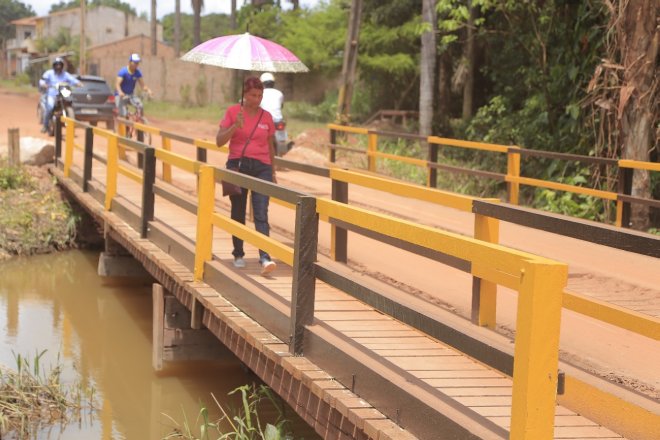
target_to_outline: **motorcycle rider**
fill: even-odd
[[[43,75],[39,82],[39,88],[45,91],[41,99],[44,107],[43,118],[42,122],[43,126],[41,130],[43,133],[47,132],[50,119],[51,119],[58,92],[57,87],[57,83],[67,83],[73,86],[81,86],[82,84],[79,80],[64,70],[64,60],[60,57],[56,57],[52,64],[52,69],[47,70]]]
[[[139,98],[133,96],[136,84],[137,83],[148,95],[152,94],[151,90],[145,85],[142,73],[138,67],[141,59],[138,53],[132,53],[129,57],[128,65],[119,70],[115,86],[116,104],[118,111],[119,117],[125,117],[127,113],[126,104],[130,100],[134,105],[142,107],[142,104]]]
[[[264,86],[263,97],[261,104],[261,108],[271,113],[273,120],[276,124],[283,119],[282,110],[284,102],[283,93],[274,87],[275,85],[275,78],[271,73],[267,72],[261,75],[260,79]]]
[[[260,79],[264,87],[262,100],[260,106],[271,114],[276,128],[276,142],[277,146],[276,151],[277,155],[280,156],[287,152],[290,148],[292,143],[287,144],[287,138],[285,128],[278,128],[283,120],[282,110],[284,103],[283,93],[279,90],[275,88],[275,79],[272,73],[266,72],[261,75]]]

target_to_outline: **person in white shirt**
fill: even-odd
[[[284,119],[282,112],[284,101],[283,93],[279,90],[275,88],[275,77],[270,73],[266,72],[259,77],[264,86],[263,97],[260,107],[271,114],[275,125],[276,155],[282,156],[293,147],[293,142],[289,142]]]
[[[261,75],[260,79],[264,86],[263,98],[261,102],[261,108],[271,113],[273,119],[276,124],[283,119],[282,110],[284,100],[283,93],[274,87],[275,85],[275,81],[274,76],[270,73],[266,72]]]

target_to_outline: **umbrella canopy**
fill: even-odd
[[[209,40],[195,47],[181,57],[182,60],[227,68],[251,71],[276,72],[308,72],[309,70],[294,54],[282,46],[269,40],[254,36],[248,33],[237,35],[231,35],[219,37]]]

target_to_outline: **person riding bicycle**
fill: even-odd
[[[133,95],[137,82],[147,94],[151,95],[151,91],[144,83],[143,77],[142,73],[138,67],[141,60],[139,54],[135,53],[130,55],[128,65],[119,70],[115,86],[115,94],[117,98],[115,100],[118,111],[119,117],[126,117],[127,113],[126,104],[130,102],[133,106],[142,108],[142,104],[139,98]]]
[[[39,81],[39,88],[45,92],[41,99],[44,105],[43,119],[42,122],[43,126],[41,130],[44,133],[48,131],[49,122],[52,116],[53,111],[58,93],[57,83],[67,83],[73,86],[81,86],[82,84],[79,80],[64,70],[64,60],[60,57],[56,57],[52,64],[52,69],[47,70]]]

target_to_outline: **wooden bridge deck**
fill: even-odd
[[[317,280],[315,304],[315,322],[340,344],[335,348],[350,352],[353,357],[379,361],[383,371],[378,373],[439,412],[425,415],[440,418],[442,410],[451,409],[450,417],[481,426],[465,428],[484,433],[482,438],[508,438],[510,423],[512,392],[511,378],[404,324]],[[399,429],[376,408],[390,408],[389,414],[405,413],[405,399],[398,403],[399,396],[393,396],[393,401],[368,403],[358,396],[357,387],[348,383],[340,384],[332,374],[322,371],[308,361],[290,356],[285,342],[277,338],[224,298],[222,293],[203,283],[192,282],[192,267],[167,255],[168,251],[140,238],[138,233],[114,213],[102,210],[102,202],[93,197],[94,191],[84,193],[70,180],[63,180],[60,171],[54,171],[59,179],[82,205],[95,212],[122,237],[132,241],[133,253],[137,250],[143,254],[142,259],[150,260],[196,295],[205,308],[204,323],[213,331],[222,325],[232,328],[247,343],[234,340],[227,346],[245,360],[245,347],[255,348],[273,362],[270,367],[279,366],[299,380],[299,390],[288,393],[274,379],[276,374],[259,366],[253,367],[258,374],[287,400],[324,438],[415,438],[411,433]],[[213,259],[232,279],[266,293],[275,304],[288,313],[293,275],[290,267],[280,261],[272,276],[260,276],[256,249],[246,243],[246,268],[238,271],[232,267],[231,237],[223,231],[216,230],[213,242]],[[555,419],[554,439],[622,439],[620,435],[558,404]],[[157,196],[155,219],[173,231],[173,239],[191,244],[195,242],[196,216]],[[121,175],[118,181],[118,203],[137,209],[141,204],[141,185]],[[93,185],[102,194],[105,179],[105,167],[96,160],[93,170]],[[324,402],[341,415],[338,419],[321,416],[320,406]],[[82,156],[78,151],[74,158],[74,174],[81,174]],[[291,245],[291,239],[272,233],[279,241]],[[427,433],[427,438],[443,438],[441,434],[435,437]],[[174,179],[184,178],[175,172]]]

